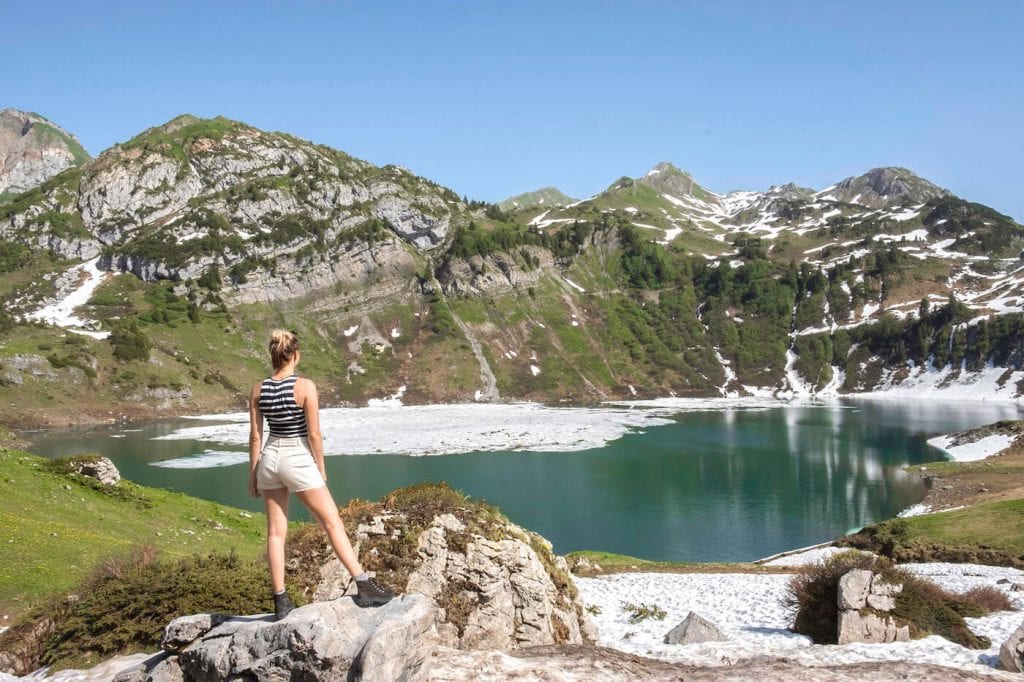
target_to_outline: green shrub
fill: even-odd
[[[644,603],[638,604],[623,602],[621,606],[622,611],[628,615],[627,621],[631,624],[636,624],[648,619],[664,620],[668,613],[655,604],[648,604]]]
[[[140,551],[126,561],[109,561],[77,590],[78,600],[65,600],[54,606],[56,630],[45,648],[43,663],[57,668],[87,666],[115,655],[157,649],[165,625],[174,618],[194,613],[215,612],[242,615],[266,612],[270,605],[267,568],[262,561],[243,562],[235,554],[198,556],[167,562],[155,562],[155,552],[151,549]]]
[[[113,356],[124,363],[135,360],[142,361],[148,360],[151,348],[150,341],[134,320],[129,323],[118,325],[111,333],[109,340],[113,348]]]

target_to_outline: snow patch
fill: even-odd
[[[942,450],[956,461],[978,461],[998,453],[1009,447],[1016,442],[1018,435],[994,434],[973,442],[960,445],[951,445],[954,439],[948,435],[940,436],[927,440],[928,444]]]
[[[980,618],[967,618],[967,623],[975,633],[989,637],[993,644],[987,651],[970,650],[937,636],[907,642],[884,644],[814,645],[808,638],[789,631],[796,612],[787,602],[787,586],[792,575],[627,573],[591,578],[574,578],[584,604],[600,609],[593,618],[603,645],[630,653],[698,666],[727,666],[758,657],[782,657],[807,665],[853,664],[867,661],[890,660],[937,664],[965,670],[990,671],[997,661],[999,646],[1020,625],[1020,612],[1001,612]],[[904,568],[958,594],[978,586],[991,586],[1006,593],[1018,608],[1024,606],[1024,598],[996,582],[1002,578],[1017,582],[1024,580],[1024,572],[1016,569],[962,564],[904,564]],[[665,633],[692,611],[714,622],[730,639],[726,641],[681,646],[662,643]],[[622,609],[622,602],[639,602],[654,604],[668,612],[664,621],[649,619],[631,625]]]
[[[586,293],[586,290],[582,287],[567,277],[562,278],[572,287],[581,293]]]
[[[75,310],[88,302],[96,288],[103,282],[106,273],[98,269],[98,257],[86,263],[74,266],[67,271],[68,276],[80,278],[78,283],[65,297],[25,316],[29,320],[44,322],[100,339],[107,338],[110,333],[81,330],[93,323],[77,316]]]

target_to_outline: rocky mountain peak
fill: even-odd
[[[0,201],[35,187],[67,168],[84,164],[91,158],[75,137],[53,122],[37,114],[8,108],[0,111]]]
[[[806,199],[812,197],[814,193],[814,189],[806,188],[790,182],[780,186],[773,185],[767,190],[766,194],[774,198],[780,198],[786,200],[791,200]]]
[[[660,162],[643,176],[636,180],[637,184],[651,187],[660,193],[664,193],[679,197],[686,196],[692,196],[704,191],[695,181],[691,174],[678,168],[670,162]]]
[[[549,186],[532,191],[513,196],[499,202],[498,206],[503,210],[525,210],[533,208],[549,208],[566,206],[577,201],[555,187]]]
[[[930,199],[950,194],[949,192],[918,176],[908,169],[897,167],[879,167],[871,170],[860,176],[846,178],[832,188],[821,192],[826,196],[831,196],[840,201],[878,208],[889,206],[921,204]]]

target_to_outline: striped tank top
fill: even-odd
[[[277,381],[271,377],[262,381],[259,399],[259,405],[260,411],[269,424],[269,432],[271,436],[284,437],[303,437],[308,435],[307,426],[303,409],[295,403],[294,388],[297,377],[293,375]]]

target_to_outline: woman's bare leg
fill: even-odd
[[[358,560],[348,537],[336,505],[328,488],[324,486],[319,488],[295,493],[300,501],[310,510],[326,533],[334,550],[344,566],[353,577],[363,574],[363,569]]]
[[[275,593],[283,591],[285,587],[284,573],[285,555],[285,543],[288,527],[287,513],[289,492],[287,488],[281,488],[270,490],[261,490],[264,499],[267,519],[267,554],[272,586]]]

